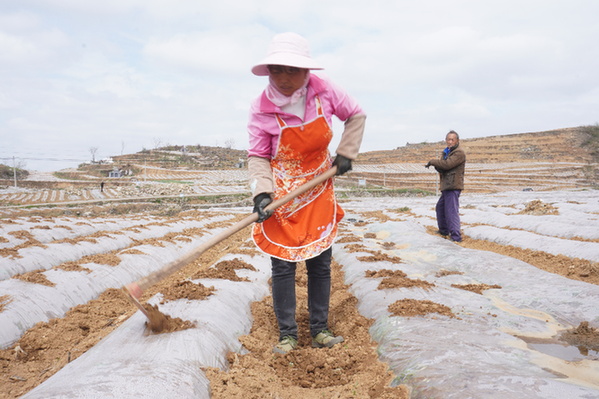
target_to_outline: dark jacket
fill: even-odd
[[[439,173],[440,177],[440,191],[451,190],[464,190],[464,177],[466,158],[465,152],[460,148],[458,143],[456,146],[452,147],[446,159],[444,159],[444,153],[442,152],[440,159],[433,159],[429,161],[430,165],[434,166]]]

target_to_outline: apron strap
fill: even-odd
[[[275,116],[280,128],[281,129],[282,129],[287,126],[285,122],[283,120],[279,115],[280,114],[276,113]]]
[[[317,115],[320,117],[324,115],[322,108],[321,102],[320,99],[318,95],[315,95],[315,102],[317,109]]]

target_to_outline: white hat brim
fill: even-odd
[[[321,65],[311,58],[300,55],[283,52],[271,54],[264,59],[258,64],[252,67],[252,74],[259,76],[268,76],[269,74],[267,67],[269,65],[281,65],[313,70],[320,70],[324,69]]]

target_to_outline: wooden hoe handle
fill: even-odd
[[[140,298],[144,290],[170,275],[196,259],[204,252],[213,246],[224,240],[258,220],[258,213],[252,213],[243,219],[227,229],[215,235],[187,254],[174,260],[161,269],[142,278],[136,282],[125,285],[124,290],[133,298]],[[337,166],[334,166],[330,169],[284,196],[274,201],[264,209],[268,211],[273,211],[277,208],[331,178],[337,173]]]

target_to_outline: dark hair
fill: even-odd
[[[451,130],[446,134],[446,138],[449,134],[455,134],[457,139],[459,140],[460,138],[459,139],[459,134],[453,130]]]

